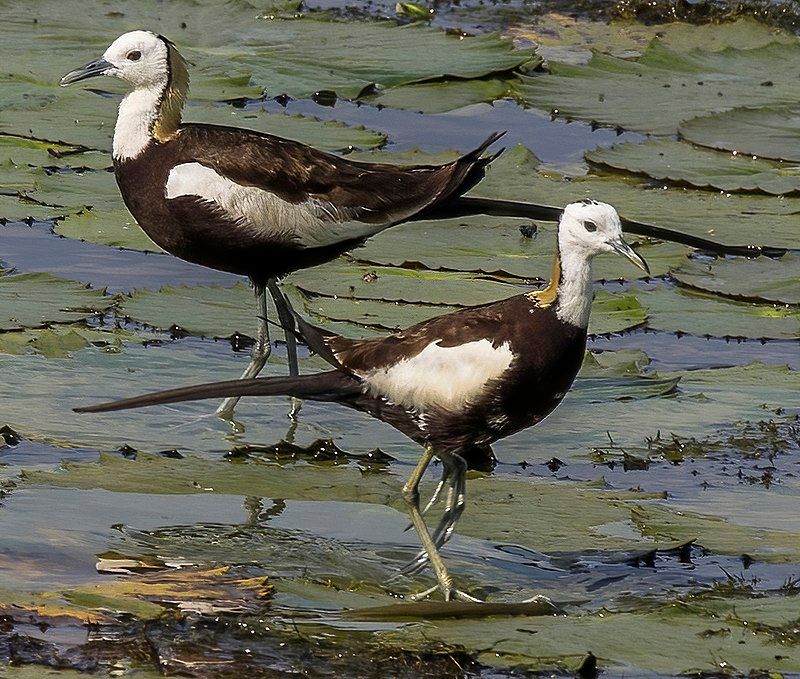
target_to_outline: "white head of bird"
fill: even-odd
[[[560,319],[575,326],[586,328],[593,298],[591,260],[597,255],[604,253],[616,253],[625,257],[642,270],[649,274],[648,264],[623,239],[620,218],[615,208],[608,204],[591,200],[584,200],[566,206],[560,219],[558,230],[558,245],[560,272],[557,313]]]
[[[139,30],[123,34],[112,43],[100,58],[68,73],[59,81],[62,87],[97,76],[117,77],[132,86],[132,91],[125,96],[121,104],[114,136],[114,158],[121,160],[136,157],[153,138],[163,140],[168,138],[177,131],[188,85],[188,75],[184,61],[175,48],[164,38],[149,31]]]

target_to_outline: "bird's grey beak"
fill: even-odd
[[[615,252],[625,257],[638,267],[644,271],[649,275],[650,273],[649,267],[644,259],[637,253],[633,249],[627,242],[620,237],[620,238],[610,241],[609,244]]]
[[[62,77],[59,84],[63,87],[67,86],[73,83],[97,76],[105,75],[110,69],[114,68],[111,63],[101,58],[101,59],[93,61],[83,66],[68,73]]]

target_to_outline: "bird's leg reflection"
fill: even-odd
[[[248,519],[245,525],[254,527],[266,522],[275,517],[280,516],[286,507],[286,503],[283,499],[276,500],[272,500],[272,506],[266,510],[264,506],[265,499],[260,497],[249,496],[244,499],[243,504],[244,509],[248,512]]]

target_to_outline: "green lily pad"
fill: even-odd
[[[788,106],[764,106],[756,108],[738,108],[713,115],[694,118],[680,124],[680,135],[693,143],[721,150],[791,162],[800,162],[800,154],[798,150],[800,139],[800,108],[796,105]]]
[[[738,191],[757,191],[777,195],[800,192],[800,166],[768,160],[757,159],[741,154],[727,154],[716,151],[698,148],[685,143],[669,140],[650,140],[643,143],[628,142],[587,153],[585,158],[591,162],[609,168],[645,175],[658,180],[667,180],[700,188],[710,188],[733,192]]]
[[[176,326],[187,333],[215,337],[226,337],[236,333],[254,336],[258,322],[256,316],[256,305],[252,289],[243,283],[239,283],[227,289],[219,286],[183,286],[175,288],[165,287],[157,291],[141,290],[123,298],[120,309],[120,313],[146,325],[165,330]]]
[[[672,272],[672,276],[681,284],[691,288],[745,301],[800,306],[800,257],[792,252],[777,260],[762,258],[747,260],[720,258],[707,262],[689,261],[676,271]]]
[[[150,240],[129,212],[122,204],[122,200],[119,196],[120,207],[116,208],[83,209],[76,213],[71,214],[58,221],[54,229],[55,233],[76,240],[92,242],[104,245],[157,253],[164,252],[161,248]]]
[[[85,91],[60,89],[55,86],[63,72],[100,56],[115,35],[148,26],[157,15],[160,31],[173,40],[191,63],[192,99],[219,100],[259,96],[266,87],[271,97],[283,93],[303,98],[322,90],[335,90],[339,96],[354,98],[367,87],[391,87],[447,77],[472,78],[511,71],[531,58],[531,52],[514,49],[512,43],[493,34],[462,39],[424,26],[399,26],[386,22],[353,23],[275,18],[274,8],[286,9],[287,3],[256,6],[247,2],[229,3],[225,9],[225,26],[219,31],[206,30],[218,21],[218,3],[182,0],[166,5],[150,0],[111,16],[103,11],[89,25],[83,20],[84,6],[79,2],[42,1],[31,7],[8,6],[0,35],[0,43],[11,46],[48,44],[49,50],[31,50],[0,78],[8,94],[0,108],[0,131],[43,136],[107,149],[115,114],[112,106],[105,107]],[[107,81],[101,87],[121,88]],[[314,45],[313,55],[308,53],[307,45]],[[57,135],[39,133],[44,128]],[[24,112],[36,113],[25,118]]]
[[[717,672],[720,661],[727,667],[746,674],[753,667],[773,669],[777,672],[793,672],[800,660],[794,649],[776,646],[770,633],[766,630],[755,632],[748,627],[733,625],[729,634],[713,635],[708,631],[728,626],[716,614],[670,601],[647,612],[615,612],[603,611],[581,616],[539,616],[521,620],[512,618],[495,621],[491,629],[491,638],[487,633],[486,624],[479,621],[454,621],[432,633],[427,629],[409,629],[385,635],[394,641],[411,647],[434,639],[459,647],[486,649],[478,654],[478,661],[497,667],[524,667],[532,671],[575,673],[585,658],[588,647],[595,650],[600,657],[599,665],[634,675],[653,673],[674,676],[702,672]],[[653,653],[654,639],[658,642],[659,653]],[[735,604],[727,609],[733,615]],[[537,641],[532,648],[531,636]]]
[[[452,302],[448,305],[442,304],[414,304],[399,300],[364,297],[340,297],[319,294],[306,299],[302,308],[317,321],[330,328],[348,335],[358,334],[363,329],[392,332],[439,315],[450,313],[460,308]],[[634,296],[615,295],[600,291],[597,295],[590,320],[589,333],[594,334],[620,332],[643,324],[646,318],[645,311]],[[506,294],[487,301],[495,301],[523,292],[524,288],[520,290],[509,290]]]
[[[0,162],[10,161],[12,165],[18,167],[28,165],[34,166],[83,167],[91,167],[99,169],[111,165],[110,157],[96,152],[85,152],[79,147],[53,142],[11,135],[0,135]],[[3,187],[8,180],[7,174],[3,179]]]
[[[61,207],[42,204],[26,196],[23,192],[12,191],[7,193],[0,191],[0,223],[30,220],[51,220],[64,215],[65,210]]]
[[[737,525],[718,517],[671,510],[657,505],[642,505],[633,510],[633,518],[640,527],[643,534],[658,540],[671,540],[696,539],[700,545],[717,553],[739,556],[745,553],[754,558],[771,562],[791,561],[796,562],[800,557],[798,550],[800,543],[800,536],[796,533]]]
[[[625,20],[614,20],[608,23],[565,14],[549,13],[539,17],[534,24],[514,24],[506,30],[518,44],[532,43],[536,45],[536,53],[546,60],[567,63],[584,63],[590,60],[593,52],[603,53],[626,59],[640,56],[654,39],[673,50],[684,51],[695,48],[717,51],[732,47],[739,49],[753,49],[777,41],[789,43],[795,40],[792,36],[749,18],[723,23],[693,24],[677,21],[666,23],[643,23]]]
[[[550,75],[524,78],[518,90],[523,99],[532,106],[550,109],[558,115],[634,131],[665,135],[676,134],[681,123],[692,118],[746,106],[794,103],[800,96],[800,84],[791,66],[800,56],[800,40],[786,44],[775,42],[753,49],[730,48],[717,52],[700,49],[676,51],[654,41],[637,62],[595,53],[587,65],[550,64]]]
[[[18,355],[33,353],[49,358],[69,358],[76,352],[91,346],[99,347],[102,351],[115,352],[121,351],[122,341],[140,342],[144,339],[119,329],[109,331],[90,328],[78,325],[54,326],[52,328],[0,333],[0,353]]]
[[[84,319],[107,309],[112,305],[113,299],[105,295],[103,291],[91,289],[80,283],[59,278],[47,273],[27,273],[23,274],[0,276],[0,330],[10,330],[39,327],[56,322],[71,322]]]
[[[566,177],[542,167],[527,149],[518,147],[502,155],[488,170],[486,178],[474,190],[475,195],[490,197],[537,201],[560,205],[586,198],[592,198],[613,204],[624,217],[658,225],[731,244],[752,244],[794,248],[797,243],[797,215],[800,211],[800,199],[791,197],[727,194],[677,187],[642,185],[639,180],[614,176],[597,176],[590,174]],[[611,263],[619,273],[620,261],[599,256],[595,261],[600,267],[604,262]],[[649,254],[643,250],[642,255],[648,258]]]
[[[359,100],[369,104],[429,113],[442,113],[462,108],[469,105],[484,102],[490,103],[496,100],[513,96],[515,79],[502,80],[497,78],[490,79],[444,80],[403,86],[392,88],[360,98]]]
[[[789,339],[800,338],[800,309],[780,304],[766,304],[731,300],[697,290],[661,286],[650,290],[637,291],[636,296],[647,312],[647,328],[702,336]]]

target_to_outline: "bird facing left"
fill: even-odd
[[[266,363],[271,347],[268,334],[266,289],[271,293],[282,325],[292,323],[277,287],[277,279],[294,270],[328,261],[382,230],[429,212],[439,212],[479,182],[493,156],[483,158],[483,152],[502,135],[491,135],[480,146],[456,160],[440,165],[400,166],[352,161],[297,142],[251,130],[214,125],[183,123],[181,118],[189,87],[188,67],[173,43],[163,37],[142,29],[119,36],[100,58],[66,74],[59,83],[64,86],[98,76],[119,77],[132,88],[121,101],[113,139],[114,172],[124,202],[145,233],[164,250],[185,260],[249,277],[255,289],[258,303],[259,331],[250,362],[242,378],[256,377]],[[290,374],[298,374],[294,336],[287,334]],[[224,401],[217,413],[230,418],[236,398]]]

